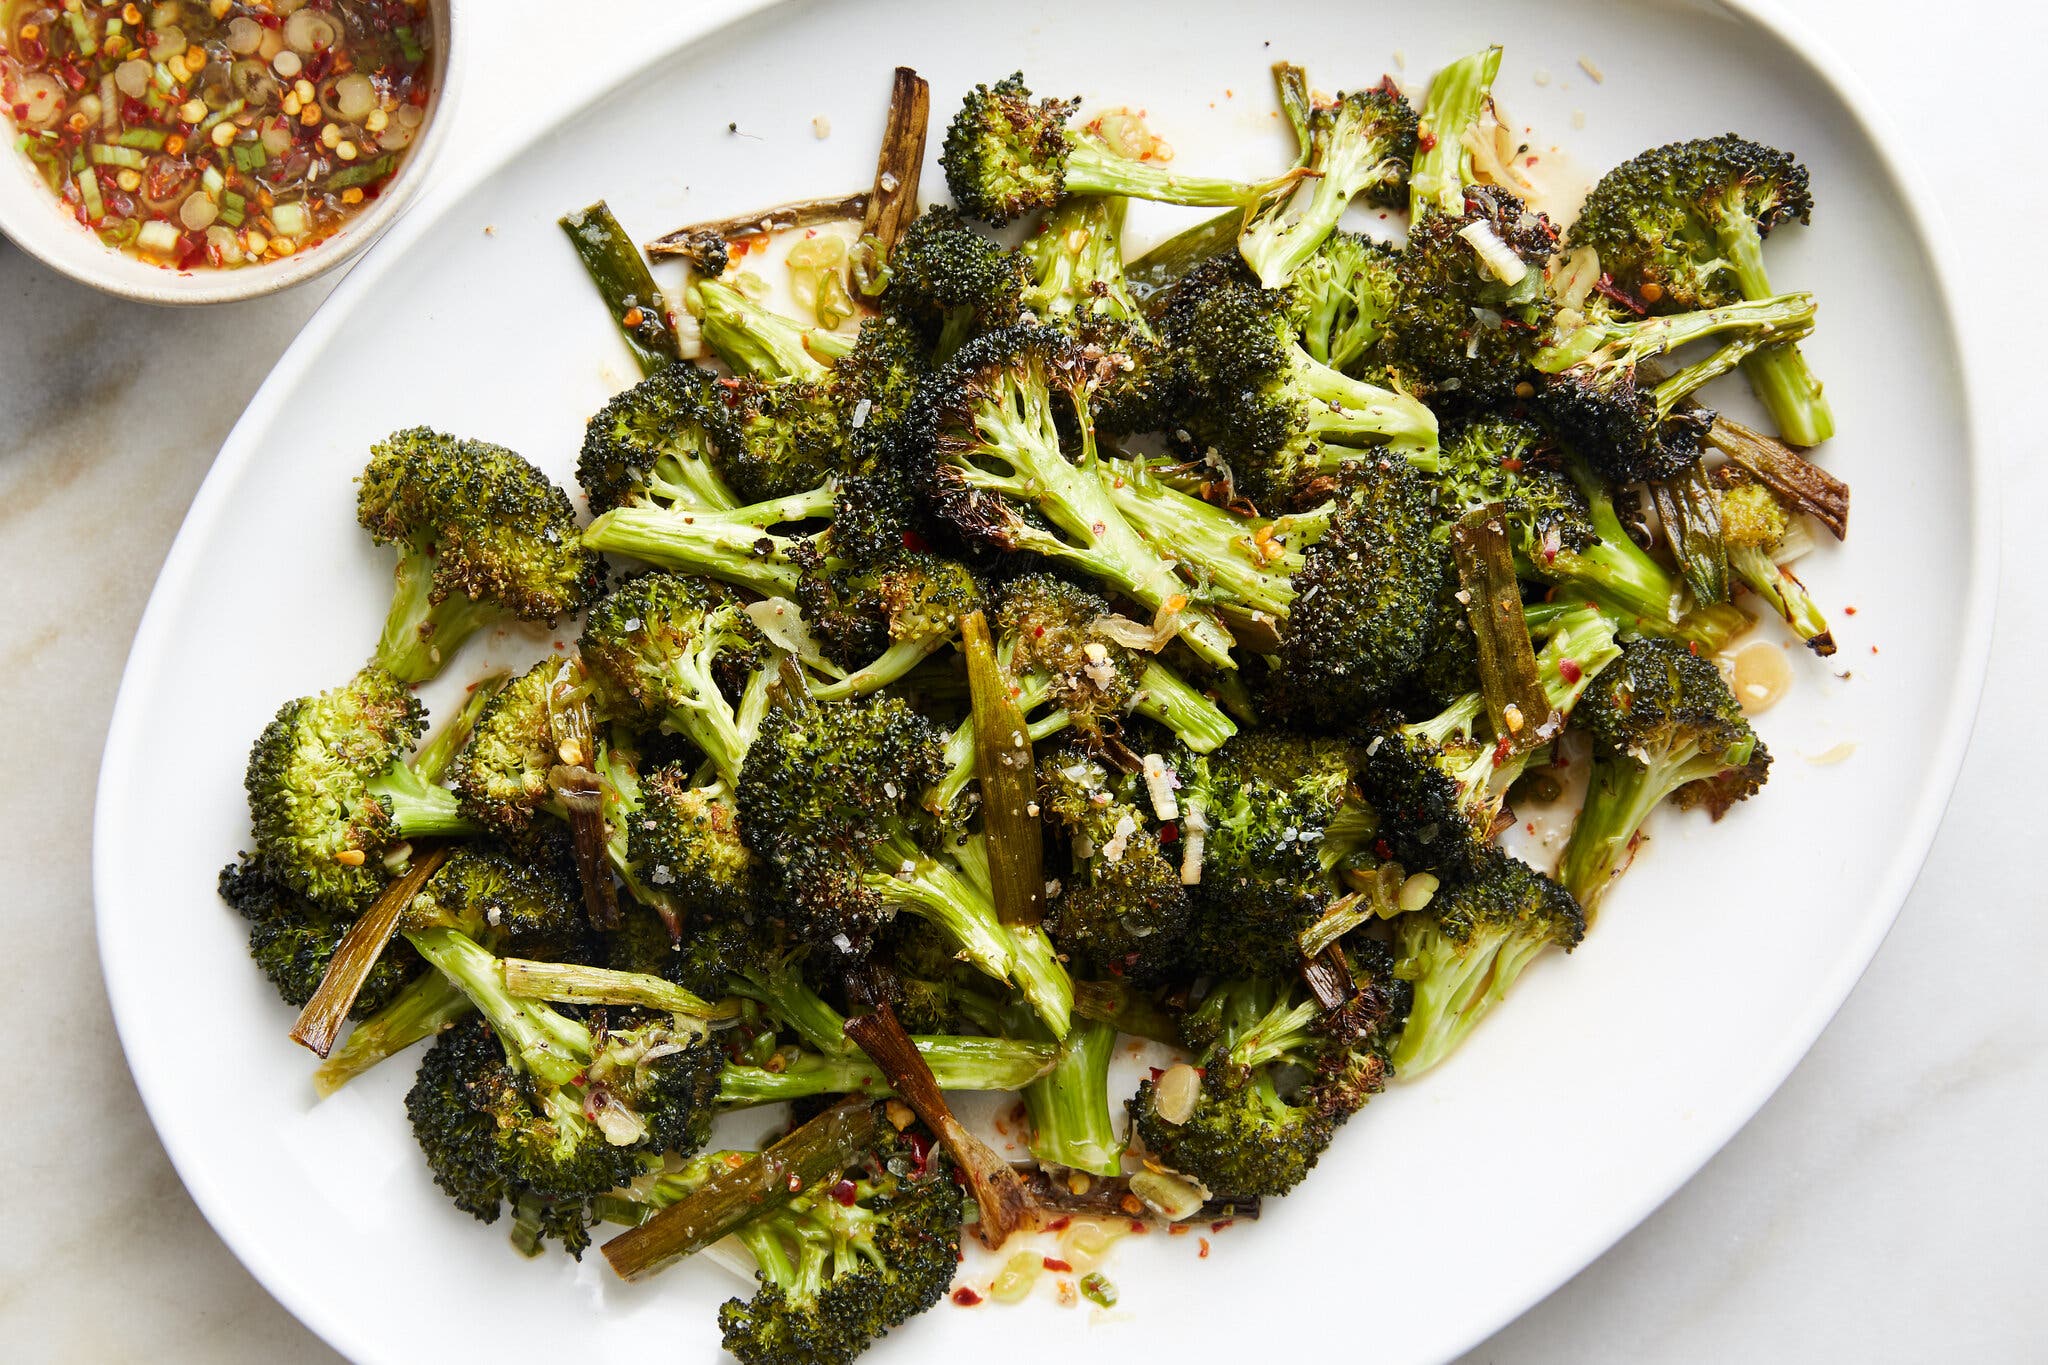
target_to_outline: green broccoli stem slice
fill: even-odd
[[[1797,577],[1775,562],[1767,552],[1757,546],[1730,546],[1728,552],[1730,566],[1743,583],[1766,602],[1772,609],[1816,654],[1827,656],[1836,652],[1831,629],[1821,609]]]
[[[1110,1025],[1084,1018],[1076,1021],[1061,1045],[1049,1071],[1023,1087],[1025,1103],[1034,1128],[1029,1150],[1041,1162],[1103,1176],[1119,1176],[1124,1143],[1118,1138],[1109,1103],[1108,1073],[1119,1033]]]
[[[1501,63],[1503,49],[1496,44],[1445,66],[1433,79],[1419,119],[1417,151],[1410,177],[1410,215],[1417,222],[1430,211],[1456,216],[1463,213],[1465,189],[1472,175],[1470,154],[1462,142],[1465,131],[1478,123]]]
[[[397,762],[366,784],[371,793],[388,803],[394,827],[406,839],[472,836],[480,832],[476,824],[461,813],[454,791],[425,782],[405,763]]]
[[[680,986],[652,974],[596,967],[583,964],[508,958],[499,963],[506,991],[516,998],[578,1004],[631,1006],[659,1010],[703,1020],[734,1017],[735,1011],[707,1001]]]
[[[801,540],[769,531],[771,526],[832,516],[837,500],[830,485],[787,497],[728,510],[666,508],[637,504],[617,508],[596,519],[583,533],[584,545],[602,552],[629,555],[663,567],[702,574],[770,596],[791,596],[804,577],[794,558]]]
[[[460,931],[449,927],[405,931],[405,936],[419,954],[454,983],[486,1019],[505,1050],[508,1063],[555,1087],[571,1085],[592,1059],[592,1037],[586,1026],[539,1002],[516,998],[507,991],[497,958]]]
[[[1668,625],[1676,624],[1682,616],[1682,590],[1679,582],[1630,539],[1606,487],[1581,460],[1573,459],[1566,464],[1569,474],[1586,499],[1596,540],[1584,549],[1547,549],[1528,542],[1519,547],[1519,556],[1533,576],[1548,582],[1577,586],[1618,607],[1622,615]]]
[[[1319,537],[1335,504],[1271,523],[1239,516],[1178,489],[1156,475],[1146,460],[1102,460],[1096,470],[1105,490],[1132,527],[1163,556],[1173,559],[1198,585],[1196,592],[1284,620],[1294,595],[1290,576],[1303,562],[1301,548]],[[1260,530],[1269,526],[1273,535],[1261,539]]]
[[[473,1004],[449,978],[435,970],[419,975],[373,1015],[357,1023],[340,1045],[313,1072],[316,1093],[323,1099],[388,1058],[434,1036],[474,1012]]]
[[[1135,322],[1149,330],[1142,311],[1127,289],[1123,271],[1121,229],[1126,200],[1089,196],[1069,198],[1047,213],[1042,224],[1019,248],[1033,266],[1034,284],[1025,291],[1024,302],[1043,319],[1093,315]]]
[[[500,606],[475,600],[460,592],[450,592],[438,602],[434,601],[436,558],[431,550],[401,548],[393,598],[372,660],[402,681],[414,685],[432,680],[472,634],[506,620],[510,614]]]
[[[1659,381],[1654,390],[1661,415],[1669,415],[1681,400],[1709,380],[1732,370],[1741,357],[1776,339],[1800,337],[1811,331],[1816,305],[1811,294],[1795,293],[1685,312],[1624,321],[1588,321],[1560,339],[1537,350],[1531,364],[1541,373],[1559,375],[1582,365],[1629,368],[1698,342],[1729,335],[1733,338],[1708,356]]]
[[[1759,349],[1744,358],[1741,366],[1752,388],[1771,416],[1783,441],[1808,448],[1829,439],[1835,433],[1835,419],[1819,380],[1813,375],[1796,343],[1788,342]],[[1745,297],[1754,301],[1771,297],[1773,292],[1761,257],[1762,237],[1747,214],[1732,212],[1723,219],[1719,237],[1723,255],[1728,262]]]
[[[1237,726],[1212,699],[1199,691],[1167,665],[1148,660],[1140,676],[1132,704],[1134,711],[1167,727],[1190,751],[1201,754],[1211,753],[1237,733]]]
[[[1014,534],[1018,547],[1071,562],[1151,610],[1158,611],[1170,600],[1186,600],[1187,594],[1170,561],[1132,527],[1119,510],[1098,467],[1102,463],[1083,397],[1076,395],[1074,404],[1080,430],[1080,451],[1071,462],[1062,450],[1059,431],[1044,390],[1025,387],[1006,371],[994,401],[981,406],[977,414],[981,444],[1013,469],[1009,476],[997,475],[965,462],[955,467],[966,484],[1024,503],[1035,503],[1065,536],[1045,533],[1020,522]],[[1219,620],[1200,606],[1185,604],[1180,614],[1179,634],[1199,657],[1221,668],[1236,668],[1231,656],[1232,636]]]
[[[698,283],[694,291],[702,309],[701,324],[704,341],[737,373],[771,381],[785,379],[820,380],[830,374],[830,363],[850,349],[850,342],[840,346],[823,339],[830,334],[805,328],[714,279]],[[828,352],[823,360],[814,348]]]
[[[1368,128],[1360,128],[1348,102],[1340,103],[1335,125],[1322,147],[1321,160],[1310,165],[1315,174],[1296,185],[1290,195],[1262,207],[1245,228],[1239,240],[1240,254],[1265,288],[1281,288],[1308,262],[1335,230],[1346,208],[1390,160],[1373,156],[1378,147]],[[1305,157],[1316,141],[1305,122],[1296,125],[1297,136],[1302,138]],[[1307,118],[1306,110],[1290,111],[1290,117]]]
[[[787,1025],[808,1048],[825,1055],[854,1055],[856,1051],[844,1036],[845,1017],[809,988],[792,962],[784,960],[746,969],[731,979],[728,986],[735,994],[764,1006],[774,1022]]]
[[[1048,935],[1040,925],[1013,924],[1001,926],[1012,940],[1012,977],[1017,988],[1055,1037],[1062,1041],[1070,1032],[1074,1003],[1073,983]]]
[[[455,758],[468,743],[483,711],[510,680],[509,671],[496,670],[471,683],[461,708],[416,751],[409,766],[418,780],[431,786],[440,784]]]
[[[1298,176],[1293,170],[1267,181],[1251,183],[1218,178],[1186,176],[1157,164],[1129,159],[1088,138],[1068,133],[1063,185],[1066,195],[1119,196],[1187,206],[1247,207],[1293,182]]]
[[[1430,455],[1438,449],[1439,427],[1433,411],[1415,397],[1351,377],[1317,360],[1295,340],[1288,343],[1291,375],[1296,386],[1312,400],[1306,407],[1306,435],[1320,446],[1320,468],[1334,471],[1346,457],[1345,448],[1375,448],[1383,443],[1393,451],[1409,457]]]
[[[824,1095],[855,1095],[880,1099],[897,1094],[877,1065],[856,1050],[844,1056],[802,1052],[792,1058],[785,1054],[780,1069],[729,1064],[722,1073],[718,1101],[732,1107],[756,1106]],[[942,1089],[966,1091],[1016,1091],[1030,1085],[1054,1068],[1056,1049],[1050,1044],[979,1036],[914,1035],[912,1040]]]

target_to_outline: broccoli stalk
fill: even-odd
[[[827,1095],[857,1095],[879,1099],[896,1094],[880,1067],[859,1052],[829,1054],[786,1049],[776,1054],[774,1068],[727,1064],[720,1081],[719,1101],[728,1106],[755,1106]],[[978,1036],[914,1035],[912,1040],[943,1090],[1015,1092],[1038,1084],[1055,1066],[1056,1049],[1052,1045]]]
[[[1578,712],[1580,723],[1594,738],[1595,752],[1589,791],[1559,866],[1560,878],[1590,914],[1628,865],[1648,815],[1669,796],[1683,805],[1704,804],[1716,815],[1762,786],[1771,761],[1712,662],[1668,641],[1645,640],[1627,647],[1619,664],[1603,673]]]
[[[314,1086],[323,1099],[384,1060],[442,1032],[475,1011],[468,998],[450,979],[435,970],[414,978],[376,1012],[357,1023],[340,1045],[314,1071]]]
[[[1805,533],[1769,488],[1736,472],[1732,464],[1721,471],[1722,486],[1719,496],[1729,565],[1736,575],[1772,608],[1815,653],[1826,658],[1837,649],[1824,613],[1798,578],[1778,560],[1793,535]]]
[[[637,502],[617,507],[597,518],[582,534],[583,544],[593,551],[626,555],[671,569],[708,576],[768,596],[791,597],[804,579],[797,560],[808,546],[808,538],[777,533],[771,528],[831,516],[835,508],[834,490],[828,486],[791,496],[731,509],[671,509]]]
[[[1411,219],[1418,221],[1431,211],[1456,218],[1465,212],[1465,189],[1472,179],[1471,156],[1463,141],[1465,131],[1475,126],[1488,101],[1504,50],[1496,44],[1450,64],[1435,75],[1419,118],[1415,158],[1409,181]]]
[[[1124,1143],[1117,1136],[1108,1101],[1108,1067],[1116,1049],[1118,1033],[1113,1026],[1087,1019],[1077,1020],[1059,1047],[1051,1069],[1022,1088],[1033,1127],[1030,1151],[1041,1162],[1101,1176],[1119,1176]]]
[[[831,365],[853,349],[853,339],[825,329],[806,329],[715,279],[696,284],[693,295],[699,306],[703,339],[735,372],[765,380],[823,380],[831,374]]]
[[[1314,109],[1309,115],[1310,153],[1307,165],[1310,175],[1286,197],[1263,206],[1248,222],[1239,240],[1240,253],[1264,287],[1277,288],[1287,284],[1328,239],[1351,200],[1363,195],[1372,203],[1388,207],[1396,203],[1418,145],[1416,113],[1389,81],[1369,90],[1340,96],[1334,105]]]

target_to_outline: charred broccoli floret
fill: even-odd
[[[1741,580],[1770,606],[1816,654],[1826,657],[1837,650],[1824,613],[1800,580],[1779,560],[1794,533],[1805,534],[1773,492],[1731,463],[1716,471],[1724,541],[1730,566]]]
[[[1162,1092],[1167,1078],[1144,1081],[1129,1104],[1134,1127],[1149,1153],[1170,1167],[1193,1177],[1220,1196],[1282,1195],[1306,1178],[1340,1126],[1382,1088],[1389,1071],[1387,1053],[1400,1017],[1401,993],[1378,952],[1349,962],[1357,996],[1347,1005],[1327,1012],[1301,985],[1287,977],[1218,983],[1182,1021],[1200,1077],[1193,1094]]]
[[[359,480],[358,519],[377,542],[398,547],[397,587],[374,660],[404,682],[417,683],[434,677],[471,634],[508,619],[549,622],[584,608],[603,587],[604,562],[581,544],[573,508],[566,494],[530,463],[503,447],[413,427],[377,443]]]
[[[931,380],[920,400],[927,481],[940,515],[964,535],[1004,550],[1025,550],[1069,565],[1155,612],[1179,602],[1178,631],[1200,658],[1230,667],[1230,634],[1213,615],[1192,604],[1169,559],[1133,529],[1117,506],[1097,449],[1088,404],[1103,375],[1104,359],[1050,328],[1023,326],[983,335],[967,345]],[[1063,411],[1074,419],[1075,438],[1063,439],[1058,419]]]
[[[1288,288],[1290,321],[1304,350],[1317,362],[1348,374],[1359,374],[1375,365],[1375,350],[1401,294],[1401,255],[1392,248],[1362,234],[1339,231],[1330,235],[1312,257],[1293,273]]]
[[[1459,698],[1436,717],[1406,725],[1390,718],[1364,747],[1363,783],[1382,819],[1379,832],[1394,857],[1411,869],[1438,869],[1452,876],[1466,876],[1484,865],[1509,789],[1527,768],[1535,748],[1512,749],[1490,730],[1483,695],[1474,691]],[[1552,706],[1565,716],[1598,673],[1620,656],[1613,623],[1595,608],[1580,606],[1556,622],[1537,657],[1538,673]]]
[[[1086,972],[1155,982],[1184,964],[1192,906],[1180,876],[1178,846],[1164,842],[1162,824],[1154,819],[1142,784],[1135,776],[1115,773],[1083,750],[1068,748],[1046,754],[1039,761],[1039,801],[1056,849],[1064,848],[1068,860],[1063,868],[1056,858],[1048,864],[1060,887],[1048,904],[1048,929],[1061,951]]]
[[[877,1152],[866,1167],[814,1186],[783,1205],[743,1225],[735,1235],[754,1257],[761,1286],[749,1300],[730,1299],[718,1313],[724,1348],[745,1365],[848,1365],[879,1337],[936,1304],[948,1290],[960,1256],[962,1201],[941,1156],[911,1168],[915,1174],[897,1175],[890,1169],[913,1159],[905,1153]]]
[[[1316,106],[1309,115],[1310,148],[1307,166],[1312,175],[1296,185],[1290,195],[1267,204],[1249,220],[1238,242],[1242,256],[1261,284],[1273,289],[1287,284],[1335,230],[1343,211],[1358,197],[1377,207],[1394,207],[1406,199],[1410,164],[1417,147],[1417,114],[1388,78],[1368,90],[1339,95],[1332,104]]]
[[[828,953],[853,955],[870,951],[875,934],[899,913],[923,918],[942,931],[968,960],[996,980],[1013,980],[1057,1035],[1064,1034],[1071,1007],[1071,984],[1036,928],[1002,925],[986,893],[943,845],[945,830],[924,816],[918,800],[940,773],[942,735],[936,726],[891,695],[820,705],[796,700],[770,713],[747,756],[738,793],[744,841],[764,859],[783,917],[796,937]]]
[[[286,1004],[304,1006],[319,987],[334,952],[353,920],[297,894],[259,860],[246,857],[223,868],[218,879],[219,895],[247,921],[250,955]],[[382,955],[365,980],[350,1011],[350,1018],[361,1020],[384,1008],[421,969],[416,955],[401,946]]]
[[[927,551],[903,549],[834,574],[811,577],[799,590],[798,599],[829,657],[854,671],[813,688],[814,697],[831,700],[872,692],[900,679],[918,664],[958,638],[961,619],[981,607],[981,586],[966,565]]]
[[[1119,198],[1072,198],[1051,211],[1019,250],[1032,267],[1033,283],[1025,290],[1024,303],[1040,321],[1067,331],[1078,343],[1102,352],[1111,362],[1091,401],[1091,414],[1098,429],[1113,435],[1153,430],[1164,424],[1173,401],[1174,367],[1162,336],[1132,294],[1122,266],[1121,230],[1125,201]]]
[[[1185,425],[1198,440],[1220,449],[1255,502],[1278,511],[1296,505],[1311,482],[1367,452],[1424,455],[1436,450],[1438,421],[1427,407],[1406,393],[1350,377],[1316,360],[1299,342],[1289,316],[1289,293],[1260,289],[1235,261],[1203,266],[1177,289],[1167,312],[1168,337],[1187,372],[1189,399]]]
[[[943,361],[976,333],[1015,325],[1021,318],[1030,269],[1024,257],[1006,251],[970,226],[952,209],[934,206],[908,227],[890,257],[883,303],[918,328],[936,356]]]
[[[1807,169],[1787,153],[1729,134],[1653,148],[1611,170],[1590,193],[1569,236],[1572,245],[1593,247],[1604,272],[1654,310],[1685,311],[1774,296],[1762,258],[1762,242],[1779,224],[1810,219],[1812,199]],[[1795,344],[1769,345],[1744,359],[1743,369],[1787,442],[1815,446],[1833,434],[1833,414]]]
[[[727,398],[718,375],[688,362],[678,362],[618,394],[587,422],[576,471],[593,515],[638,500],[673,505],[731,508],[741,502],[718,474],[719,453],[738,442]]]
[[[421,780],[405,760],[423,730],[425,711],[403,682],[381,667],[370,664],[340,688],[287,702],[253,744],[245,776],[256,854],[270,874],[295,893],[350,917],[373,899],[389,878],[384,856],[407,839],[474,833],[449,790]]]
[[[1293,180],[1293,172],[1269,182],[1251,184],[1181,175],[1156,162],[1127,159],[1112,150],[1090,130],[1075,132],[1066,125],[1081,101],[1048,99],[1034,103],[1019,71],[994,86],[976,85],[948,128],[940,161],[952,196],[966,213],[998,226],[1033,210],[1052,208],[1069,195],[1113,195],[1186,205],[1247,206]]]
[[[737,804],[732,789],[721,783],[694,786],[689,770],[679,762],[660,766],[641,779],[629,764],[617,760],[606,764],[606,777],[616,795],[609,809],[615,841],[623,841],[624,851],[612,858],[635,895],[643,903],[671,908],[679,921],[695,924],[707,916],[716,921],[743,916],[757,907],[761,867],[740,836]]]
[[[1592,736],[1595,746],[1593,770],[1584,805],[1560,864],[1560,877],[1590,914],[1631,861],[1645,819],[1669,796],[1685,807],[1704,804],[1716,817],[1763,786],[1771,760],[1714,664],[1674,642],[1646,639],[1627,646],[1618,662],[1601,674],[1577,711],[1577,723]]]
[[[715,581],[657,570],[626,579],[599,601],[587,616],[579,646],[596,685],[598,702],[605,715],[644,729],[658,726],[689,738],[729,789],[736,788],[741,762],[767,703],[767,684],[774,678],[772,650],[740,600]]]
[[[1205,831],[1196,879],[1188,889],[1196,905],[1186,950],[1198,968],[1231,977],[1285,977],[1297,970],[1301,959],[1300,936],[1339,893],[1335,870],[1358,854],[1372,836],[1376,818],[1353,784],[1358,755],[1347,742],[1267,729],[1246,732],[1207,757],[1183,756],[1177,762],[1183,825]]]
[[[1399,956],[1395,973],[1413,986],[1413,1006],[1390,1059],[1397,1072],[1411,1079],[1443,1061],[1506,995],[1527,965],[1553,943],[1569,952],[1583,937],[1586,922],[1581,908],[1565,888],[1498,849],[1490,849],[1471,879],[1439,890],[1425,908],[1401,916],[1395,923]]]
[[[1536,370],[1551,377],[1541,390],[1541,402],[1555,424],[1612,480],[1626,482],[1668,477],[1696,463],[1713,413],[1682,404],[1703,383],[1730,370],[1760,347],[1809,333],[1816,309],[1812,295],[1792,294],[1682,313],[1626,319],[1605,308],[1588,311],[1577,324],[1538,350],[1532,360]],[[1702,339],[1717,342],[1711,354],[1655,379],[1638,371],[1657,358]]]

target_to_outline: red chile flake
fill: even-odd
[[[1584,672],[1574,659],[1566,658],[1559,662],[1559,672],[1566,682],[1574,684],[1581,680]]]
[[[972,1288],[963,1286],[953,1291],[951,1295],[951,1300],[956,1306],[965,1307],[972,1307],[980,1305],[983,1301],[983,1296]]]
[[[1071,1217],[1063,1216],[1045,1225],[1045,1231],[1056,1233],[1063,1231],[1071,1225]]]
[[[1048,1256],[1044,1256],[1041,1261],[1044,1270],[1056,1273],[1069,1273],[1072,1269],[1071,1264],[1064,1259]]]
[[[914,529],[906,529],[902,534],[902,544],[905,549],[912,552],[924,552],[930,550],[929,542]]]
[[[843,1178],[832,1186],[830,1192],[831,1196],[836,1202],[845,1207],[850,1207],[855,1204],[857,1196],[856,1186],[849,1180]]]
[[[1180,829],[1176,822],[1167,822],[1160,827],[1159,838],[1161,842],[1168,843],[1177,842],[1180,837]]]

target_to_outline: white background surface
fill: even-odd
[[[0,1241],[0,1353],[14,1360],[319,1360],[327,1354],[247,1277],[197,1216],[155,1144],[115,1045],[94,960],[86,869],[92,777],[128,638],[186,502],[249,393],[317,301],[314,292],[194,315],[101,301],[0,246],[0,315],[11,323],[0,382],[0,678],[17,716],[15,779],[6,789],[4,936],[12,969],[0,1014],[20,1061],[0,1164],[10,1235]],[[2045,1067],[2034,1048],[2048,1014],[2034,983],[2048,937],[2012,855],[2032,803],[2024,772],[2048,755],[2023,674],[2048,662],[2048,618],[2012,570],[1978,740],[1925,876],[1863,986],[1775,1100],[1689,1187],[1576,1281],[1476,1353],[1486,1361],[1580,1360],[2037,1358],[2048,1329],[2038,1278],[2048,1244],[2048,1183],[2038,1158]],[[2048,27],[2034,12],[1954,5],[1932,24],[1925,9],[1888,1],[1800,5],[1805,22],[1888,100],[1913,160],[1969,190],[1953,229],[1989,398],[2035,391],[2029,360],[1988,330],[2032,303],[2015,283],[2047,207],[2036,150],[2018,132],[2035,121],[2021,64]],[[470,76],[444,169],[520,136],[574,94],[522,21],[562,11],[523,0],[489,0],[469,13]],[[2008,564],[2029,543],[2020,519],[2048,495],[2038,438],[1998,409],[1986,431],[2006,466]],[[613,4],[588,36],[639,44],[680,22],[678,5]],[[1942,104],[1949,91],[1968,91],[1967,113]]]

